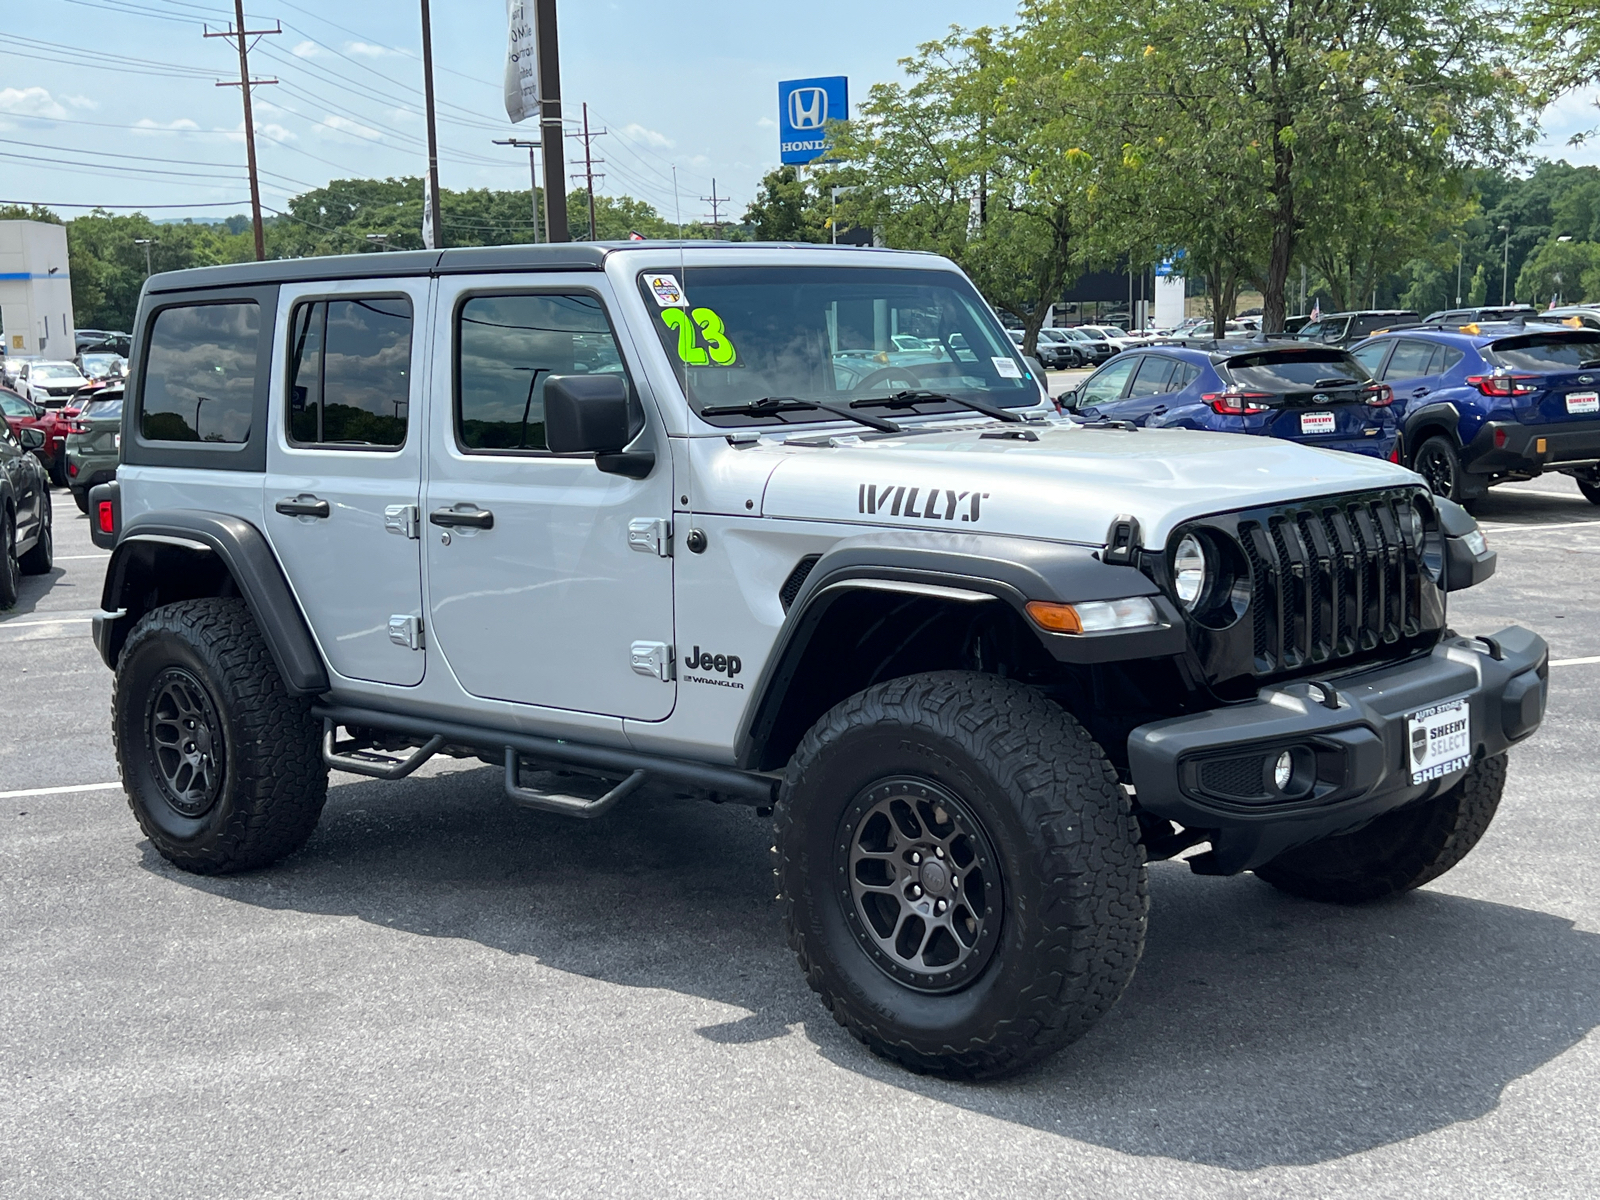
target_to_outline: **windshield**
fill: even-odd
[[[1600,332],[1586,331],[1579,332],[1526,335],[1497,341],[1490,347],[1493,362],[1515,370],[1548,371],[1591,365],[1600,359]]]
[[[75,366],[51,364],[41,364],[32,369],[31,378],[42,381],[75,381],[83,378]]]
[[[99,373],[112,371],[122,361],[119,355],[112,354],[84,354],[83,359],[84,369],[90,373]]]
[[[638,283],[661,343],[695,412],[775,397],[838,404],[914,390],[941,392],[1010,408],[1039,404],[1040,392],[1018,350],[965,278],[946,271],[867,267],[752,266],[676,268],[641,272]],[[817,421],[816,413],[719,414],[708,419],[717,424]],[[930,400],[928,412],[960,409]]]

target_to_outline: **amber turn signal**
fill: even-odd
[[[1031,619],[1042,628],[1053,632],[1078,634],[1083,632],[1082,623],[1074,607],[1068,604],[1033,601],[1026,604],[1026,610]]]

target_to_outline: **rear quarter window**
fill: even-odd
[[[254,301],[174,306],[159,311],[152,326],[141,395],[140,436],[150,441],[240,444],[249,440],[253,416],[257,360],[261,331],[260,308]]]
[[[1509,369],[1540,372],[1582,367],[1600,363],[1600,331],[1586,331],[1563,334],[1534,334],[1498,340],[1487,348],[1485,355],[1491,362]]]

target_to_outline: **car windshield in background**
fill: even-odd
[[[35,368],[31,374],[31,378],[44,382],[63,382],[83,379],[81,373],[73,366],[42,365]]]
[[[1600,332],[1583,331],[1579,332],[1524,335],[1495,341],[1489,348],[1494,362],[1509,369],[1529,371],[1552,371],[1594,365],[1600,358]]]
[[[91,374],[98,374],[109,372],[123,362],[119,355],[112,354],[84,354],[83,359],[84,369]]]
[[[1033,406],[1040,393],[1015,345],[964,278],[945,271],[858,267],[695,267],[675,268],[640,273],[639,284],[657,333],[695,411],[775,399],[839,405],[906,392],[945,393],[1005,407]],[[815,413],[716,414],[716,423],[817,421]],[[930,397],[916,401],[921,412],[955,411],[961,408]]]
[[[121,397],[111,399],[90,401],[79,414],[82,419],[101,419],[120,418],[122,410],[123,401]]]
[[[1350,355],[1340,352],[1278,351],[1235,357],[1228,362],[1228,372],[1237,385],[1245,389],[1284,394],[1368,383],[1369,373]]]

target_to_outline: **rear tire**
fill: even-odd
[[[1127,796],[1102,751],[1070,715],[1022,684],[972,672],[937,672],[888,681],[850,698],[824,715],[803,739],[790,764],[776,809],[777,858],[786,933],[810,985],[837,1021],[874,1051],[915,1071],[964,1078],[1004,1075],[1042,1058],[1082,1035],[1110,1008],[1128,984],[1142,951],[1148,906],[1145,858]]]
[[[78,508],[81,513],[87,514],[89,509],[89,501],[87,491],[82,489],[72,489],[72,496]]]
[[[169,604],[144,615],[129,636],[117,664],[113,708],[113,732],[123,783],[138,824],[160,854],[181,869],[201,874],[229,873],[265,866],[301,848],[314,829],[326,799],[327,777],[310,698],[290,696],[245,602],[236,598],[208,598]]]
[[[20,572],[25,575],[37,576],[49,573],[53,566],[53,504],[47,492],[43,498],[43,526],[41,534],[33,548],[18,560]]]
[[[14,606],[19,596],[20,582],[20,567],[16,557],[16,528],[14,516],[8,508],[0,508],[0,610],[7,610]]]
[[[1592,482],[1577,477],[1575,481],[1586,500],[1595,505],[1600,505],[1600,481]]]
[[[1333,837],[1293,849],[1254,871],[1260,878],[1283,891],[1308,899],[1347,904],[1363,903],[1421,887],[1456,866],[1476,845],[1487,830],[1500,802],[1508,768],[1505,754],[1476,762],[1461,781],[1437,799],[1387,814],[1352,834]]]
[[[1435,435],[1424,440],[1412,457],[1412,468],[1423,477],[1434,494],[1459,502],[1462,498],[1464,469],[1454,445],[1445,436]]]

